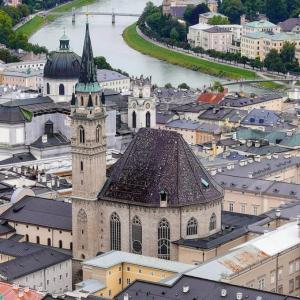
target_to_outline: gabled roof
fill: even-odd
[[[116,164],[111,174],[99,196],[110,200],[130,203],[148,206],[160,206],[160,191],[163,189],[167,192],[168,206],[180,206],[210,202],[222,199],[223,195],[223,190],[212,178],[202,165],[190,148],[181,135],[175,132],[163,130],[149,129],[140,129],[134,140],[130,144],[124,154]]]
[[[54,228],[71,231],[72,229],[72,213],[71,204],[66,202],[61,201],[51,200],[45,198],[30,196],[25,196],[2,214],[0,218],[1,219],[14,222],[18,222],[26,224],[33,224],[39,226]]]

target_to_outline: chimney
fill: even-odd
[[[213,169],[212,168],[211,173],[212,176],[216,175],[217,171],[217,169]]]
[[[256,155],[254,158],[254,159],[256,162],[260,162],[261,160],[261,159],[260,155]]]
[[[58,176],[57,178],[56,185],[58,189],[60,186],[60,178]]]
[[[252,145],[252,141],[251,140],[247,140],[246,145],[248,146],[246,147],[251,147]]]
[[[248,177],[251,178],[253,178],[253,172],[249,171],[248,173]]]
[[[272,157],[271,153],[268,153],[266,156],[268,160],[269,158],[269,161]]]
[[[248,161],[249,164],[252,164],[254,162],[253,158],[249,158]]]
[[[42,174],[38,173],[37,180],[37,182],[41,182],[41,175]]]
[[[288,136],[292,136],[293,135],[293,131],[291,130],[287,130],[286,135]]]
[[[123,299],[124,300],[129,300],[129,294],[127,293],[125,293]]]
[[[51,177],[51,186],[55,186],[55,178],[53,177]]]
[[[273,158],[278,159],[278,153],[273,153]]]
[[[255,141],[255,147],[258,148],[260,147],[260,141]]]

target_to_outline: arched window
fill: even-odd
[[[146,127],[149,128],[150,128],[151,124],[151,115],[149,111],[146,113]]]
[[[47,245],[50,246],[51,246],[51,239],[49,237],[47,240]]]
[[[65,88],[63,84],[60,84],[59,87],[59,95],[65,95]]]
[[[81,144],[85,143],[85,132],[83,127],[81,126],[79,126],[79,139],[80,143],[83,143]]]
[[[136,115],[135,111],[133,111],[132,116],[132,128],[136,128]]]
[[[74,243],[70,242],[70,250],[73,250],[73,244]]]
[[[40,237],[38,235],[36,238],[36,243],[39,244],[40,244]]]
[[[190,218],[187,224],[187,233],[188,237],[190,235],[196,235],[197,233],[197,231],[198,223],[196,219],[192,217],[193,218]]]
[[[140,218],[137,216],[135,216],[132,221],[132,251],[133,253],[142,254],[142,224]]]
[[[164,218],[159,222],[158,231],[158,258],[167,259],[169,260],[170,258],[170,229],[169,222]]]
[[[63,244],[62,240],[59,240],[59,248],[63,248]]]
[[[29,235],[27,233],[25,236],[25,241],[28,242],[29,242]]]
[[[80,161],[80,171],[83,171],[83,161]]]
[[[99,125],[97,125],[96,130],[96,142],[99,143],[100,142],[101,132],[101,126]]]
[[[51,84],[47,83],[46,87],[47,91],[47,94],[50,94],[50,85]]]
[[[86,212],[82,209],[80,209],[78,213],[77,218],[78,223],[87,223],[87,216]]]
[[[82,95],[81,98],[81,106],[84,106],[84,100]]]
[[[96,96],[95,99],[95,104],[97,107],[98,103],[98,96]]]
[[[111,250],[121,250],[121,224],[120,219],[117,213],[114,212],[111,216],[110,219],[110,234]]]
[[[213,213],[210,218],[209,229],[209,230],[213,230],[216,229],[216,217],[215,213]]]

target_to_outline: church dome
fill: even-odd
[[[51,53],[47,60],[44,70],[44,77],[48,78],[59,79],[79,79],[81,59],[75,52],[70,51],[69,46],[69,40],[65,34],[60,38],[60,46],[59,50]]]

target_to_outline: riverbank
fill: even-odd
[[[185,54],[174,51],[170,49],[164,48],[148,41],[139,35],[136,29],[136,22],[125,29],[123,33],[123,37],[126,43],[132,48],[142,53],[167,62],[173,64],[204,73],[221,78],[236,79],[253,79],[258,77],[254,71],[246,70],[213,62],[205,60]]]
[[[55,20],[58,16],[52,15],[50,14],[53,13],[64,13],[70,11],[73,7],[77,9],[83,6],[94,3],[97,0],[74,0],[72,1],[56,7],[47,12],[47,15],[43,16],[39,15],[34,16],[33,18],[23,25],[19,27],[16,31],[19,32],[26,34],[29,38],[32,35],[46,24]]]

